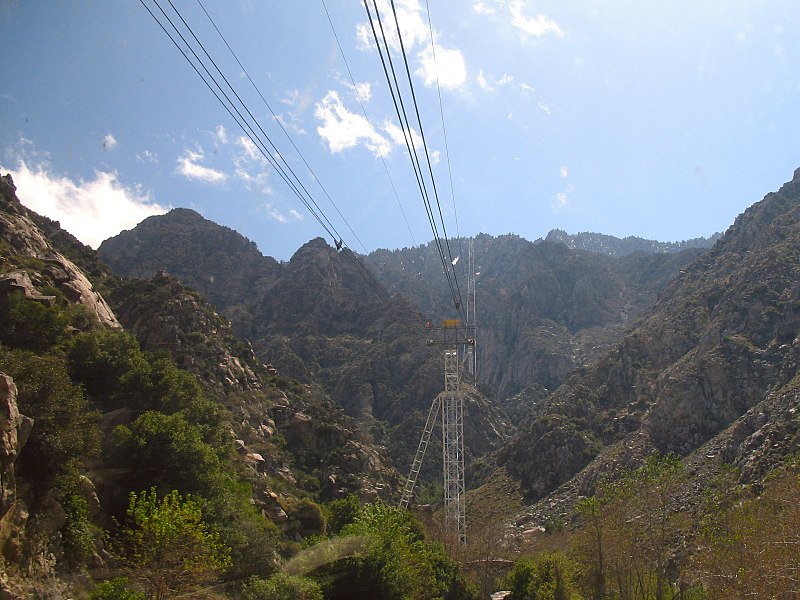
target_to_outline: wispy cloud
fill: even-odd
[[[365,82],[357,83],[354,85],[344,81],[346,87],[350,89],[355,99],[365,103],[370,101],[372,97],[371,82]]]
[[[395,145],[405,146],[406,142],[406,138],[401,127],[387,119],[382,125],[382,129],[389,137]],[[411,127],[410,132],[411,141],[414,147],[418,148],[422,146],[422,136]]]
[[[429,39],[430,32],[426,20],[422,14],[422,8],[418,0],[398,0],[395,4],[397,19],[406,51],[412,50],[417,44],[424,43]],[[384,31],[390,47],[395,51],[400,51],[401,47],[397,32],[397,27],[394,20],[394,15],[389,0],[378,0],[377,4],[384,24]],[[375,48],[371,27],[369,23],[362,23],[357,26],[357,36],[362,50],[373,49]],[[374,20],[374,28],[380,33],[380,25]]]
[[[472,5],[472,11],[478,14],[487,15],[491,15],[496,13],[496,9],[487,2],[483,1],[474,1]]]
[[[557,193],[556,196],[551,205],[551,208],[554,213],[556,213],[565,208],[569,205],[571,196],[575,189],[573,185],[569,184],[565,190]]]
[[[216,139],[219,143],[224,145],[228,143],[228,135],[227,131],[223,125],[218,125],[214,133]]]
[[[405,52],[410,56],[417,48],[422,47],[417,53],[418,67],[414,72],[428,86],[435,85],[438,77],[439,85],[446,89],[457,89],[466,81],[467,71],[463,53],[457,48],[445,48],[438,43],[438,32],[432,31],[419,0],[399,0],[394,3]],[[378,0],[377,4],[384,24],[383,30],[390,48],[395,52],[399,52],[401,48],[393,11],[388,0]],[[357,36],[362,50],[376,50],[370,23],[362,23],[357,26]],[[375,30],[381,32],[379,24],[374,22]],[[436,47],[431,44],[432,39]]]
[[[106,151],[114,150],[118,145],[118,141],[111,133],[107,133],[103,138],[102,147]]]
[[[289,209],[288,215],[277,208],[271,202],[265,205],[267,212],[272,219],[280,223],[285,224],[303,220],[303,215],[293,208]]]
[[[269,183],[270,167],[269,162],[250,139],[245,136],[239,136],[236,141],[238,152],[233,158],[234,166],[234,174],[236,178],[245,183],[248,187],[255,188],[264,193],[269,194],[273,191]]]
[[[557,23],[552,19],[540,13],[530,16],[525,14],[528,4],[527,0],[512,0],[509,5],[509,10],[512,16],[512,20],[511,24],[530,36],[541,37],[551,34],[559,37],[563,37],[563,32]]]
[[[486,76],[481,69],[476,77],[477,84],[486,92],[494,91],[498,87],[506,86],[512,83],[514,79],[512,75],[506,74],[502,75],[499,79],[495,79]],[[494,79],[491,82],[490,79]]]
[[[317,132],[327,144],[332,154],[361,145],[368,149],[377,156],[387,156],[391,150],[391,143],[373,128],[364,116],[349,111],[344,105],[337,92],[331,90],[315,106],[315,118],[322,123],[317,128]]]
[[[147,149],[141,152],[136,154],[136,158],[140,163],[158,164],[158,158],[157,154]]]
[[[227,179],[227,174],[221,171],[200,164],[205,158],[202,148],[195,151],[186,149],[183,155],[177,158],[178,165],[176,169],[177,173],[189,179],[203,181],[207,183],[218,184],[224,183]]]
[[[428,86],[436,85],[438,80],[439,86],[446,89],[455,89],[459,87],[466,81],[467,73],[465,61],[462,52],[455,48],[449,49],[436,45],[429,44],[425,49],[417,54],[421,65],[415,72],[424,82]]]
[[[146,217],[167,212],[168,208],[151,201],[150,197],[140,189],[123,186],[119,181],[116,172],[95,171],[93,179],[76,181],[52,174],[46,162],[31,166],[23,160],[19,160],[16,168],[2,168],[11,173],[17,188],[17,194],[23,204],[32,210],[60,222],[61,226],[87,245],[97,248],[102,241],[136,225]]]

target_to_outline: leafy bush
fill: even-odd
[[[73,379],[83,384],[88,395],[101,405],[108,405],[109,399],[119,386],[119,381],[127,372],[144,367],[145,359],[138,343],[132,335],[121,331],[111,330],[97,330],[79,334],[71,341],[67,356],[69,373]]]
[[[164,598],[168,592],[186,591],[203,582],[214,578],[230,565],[230,550],[221,543],[218,534],[211,531],[203,520],[200,505],[191,495],[183,497],[175,490],[160,498],[154,488],[141,494],[131,493],[128,507],[126,525],[120,530],[120,556],[134,576],[142,579],[149,597]]]
[[[69,317],[58,307],[49,307],[39,302],[27,299],[20,290],[7,295],[0,300],[0,322],[4,323],[0,331],[0,341],[11,347],[32,350],[46,350],[52,347],[64,339],[69,321]]]
[[[16,350],[12,351],[0,349],[0,370],[13,377],[18,389],[18,405],[21,413],[34,419],[34,425],[29,438],[17,461],[18,473],[39,487],[49,485],[57,475],[79,458],[96,453],[99,443],[98,414],[88,411],[87,403],[81,388],[72,383],[67,372],[64,360],[55,356],[37,356],[29,352]]]
[[[140,592],[128,589],[129,580],[125,577],[118,577],[101,583],[96,586],[89,596],[89,600],[145,600],[145,595]]]
[[[278,573],[266,580],[252,577],[243,587],[241,596],[243,600],[323,600],[323,595],[320,586],[312,580],[299,576],[291,575],[284,573]]]

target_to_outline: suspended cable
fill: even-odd
[[[338,47],[360,106],[367,122],[371,129],[375,129],[372,125],[360,96],[358,93],[356,83],[334,25],[326,4],[325,0],[321,0],[325,12],[332,32]],[[382,153],[379,156],[385,171],[404,221],[412,240],[413,245],[416,246],[416,242],[395,186],[388,169],[386,162]]]
[[[262,155],[276,171],[328,234],[337,242],[337,235],[325,223],[320,216],[303,196],[299,189],[290,179],[276,159],[267,151],[264,144],[230,98],[211,74],[208,69],[169,16],[159,4],[158,0],[154,0],[154,3],[176,33],[181,39],[219,91],[215,90],[191,59],[187,53],[143,0],[139,1],[161,28],[195,71],[201,79]],[[226,99],[224,101],[220,94]]]
[[[408,82],[416,115],[426,159],[431,179],[432,186],[442,226],[443,236],[447,247],[451,265],[453,272],[453,276],[459,300],[456,304],[457,310],[463,306],[457,275],[455,269],[455,264],[447,235],[446,228],[431,163],[430,158],[419,111],[419,106],[417,101],[400,27],[394,0],[390,0],[390,2],[395,23]]]
[[[364,5],[379,55],[395,109],[403,134],[426,211],[445,275],[456,309],[463,314],[463,304],[453,264],[454,262],[444,228],[444,221],[442,217],[443,230],[450,260],[446,259],[427,189],[422,169],[412,136],[412,132],[393,62],[388,42],[376,0],[371,0],[375,11],[375,19],[381,32],[380,39],[376,30],[369,4],[364,0]],[[428,164],[428,170],[434,192],[436,188],[426,142],[425,141],[412,84],[412,95],[420,131],[420,135]],[[398,33],[408,78],[410,83],[410,73],[398,24]],[[437,193],[436,198],[441,218],[441,210]],[[397,22],[395,10],[395,21]],[[384,47],[386,55],[384,58]]]
[[[275,145],[257,121],[238,94],[177,9],[170,0],[167,1],[223,79],[250,118],[284,164],[283,166],[271,155],[263,141],[230,97],[222,87],[157,0],[152,1],[206,74],[206,78],[184,49],[152,10],[145,4],[144,0],[139,1],[164,32],[209,89],[254,145],[259,152],[279,174],[285,182],[333,240],[338,250],[344,247],[349,249],[338,232],[283,157]],[[352,252],[348,251],[350,258],[355,261],[357,269],[370,287],[380,296],[387,297],[387,292],[355,256]],[[287,169],[292,174],[294,181],[288,176]],[[210,78],[217,90],[209,83]]]
[[[284,126],[281,120],[260,90],[213,19],[206,9],[201,0],[197,0],[199,5],[214,28],[252,86],[272,115],[274,119],[294,149],[340,217],[366,254],[367,250],[363,243],[348,222],[321,181],[307,161],[293,139]]]
[[[461,235],[454,189],[452,172],[448,140],[443,110],[443,106],[440,82],[438,72],[438,64],[436,56],[436,47],[429,4],[429,0],[426,0],[426,10],[428,15],[429,31],[430,35],[432,56],[435,68],[436,82],[443,136],[445,146],[445,150],[454,215],[456,225],[457,237],[459,244],[459,255],[463,257],[464,253]]]

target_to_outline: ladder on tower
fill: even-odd
[[[426,422],[410,472],[403,490],[400,502],[400,507],[407,508],[413,493],[414,489],[431,435],[436,422],[441,405],[441,398],[438,394],[434,399],[431,405]]]

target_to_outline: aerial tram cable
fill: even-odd
[[[155,4],[195,58],[219,91],[215,90],[191,59],[187,53],[150,8],[145,4],[144,0],[139,0],[140,2],[161,28],[195,71],[201,79],[262,155],[273,167],[298,198],[336,243],[338,233],[327,226],[320,216],[303,196],[300,191],[269,152],[263,142],[213,76],[172,20],[158,3],[158,0],[154,0]],[[220,94],[227,100],[227,104],[222,98]]]
[[[153,0],[158,9],[198,62],[217,89],[213,87],[191,59],[187,53],[148,6],[141,0],[140,2],[154,19],[228,113],[254,145],[259,152],[279,174],[284,181],[332,239],[337,250],[348,249],[345,253],[355,264],[357,270],[368,285],[376,294],[384,299],[389,297],[388,293],[349,248],[344,240],[291,168],[286,162],[282,155],[225,76],[175,6],[168,0],[173,9],[197,42],[261,133],[265,137],[285,166],[292,174],[297,184],[290,179],[281,165],[271,154],[257,133],[188,42],[170,17],[166,13],[157,0]],[[303,192],[308,196],[308,200],[304,197]],[[219,95],[224,97],[227,103]]]
[[[356,96],[365,118],[372,129],[376,129],[372,125],[360,96],[357,91],[356,83],[334,25],[326,4],[325,0],[321,0],[325,12],[332,32],[338,47],[353,87],[356,92]],[[380,154],[380,158],[400,210],[414,246],[417,245],[394,183],[390,174],[383,154]]]
[[[417,181],[418,187],[424,203],[442,265],[455,306],[460,309],[461,304],[459,296],[454,288],[435,220],[428,196],[422,171],[411,136],[409,124],[402,97],[392,61],[388,43],[376,2],[372,0],[387,55],[385,59],[381,45],[367,0],[363,0],[372,32],[378,49],[385,76],[389,87],[396,113],[398,117]],[[388,75],[391,68],[392,76]],[[387,58],[389,63],[387,68]]]
[[[400,44],[408,82],[411,93],[421,137],[434,194],[442,226],[443,238],[447,247],[454,278],[455,284],[459,299],[456,308],[460,310],[463,306],[461,299],[461,294],[455,269],[455,264],[447,235],[446,228],[431,163],[430,158],[419,111],[419,106],[417,101],[400,27],[394,0],[390,0],[398,37]],[[380,16],[378,16],[380,23]]]
[[[318,205],[294,171],[259,123],[247,106],[222,72],[214,59],[210,55],[203,44],[195,34],[171,0],[167,1],[199,46],[241,105],[257,128],[265,138],[276,154],[275,165],[280,164],[278,158],[292,176],[294,180],[303,191],[308,200],[313,204],[329,226],[325,228],[334,239],[337,247],[341,246],[342,237]],[[223,93],[222,87],[217,81],[191,47],[189,47],[196,59],[200,62],[204,69]],[[188,44],[183,36],[178,32],[184,42]],[[225,94],[226,98],[233,105],[229,97]],[[237,113],[241,115],[237,108]],[[170,19],[171,24],[175,27]],[[334,233],[330,233],[332,229]]]
[[[459,244],[459,256],[463,257],[464,253],[456,203],[453,180],[448,140],[443,111],[443,106],[440,82],[438,72],[438,63],[436,57],[435,41],[429,4],[429,0],[426,0],[426,9],[428,16],[429,30],[431,42],[431,48],[435,69],[437,90],[442,128],[448,171],[452,202],[453,206],[457,237]],[[468,276],[465,270],[465,277]]]
[[[211,16],[206,9],[201,0],[197,0],[197,2],[239,66],[244,74],[267,108],[270,112],[287,139],[291,144],[306,167],[340,217],[366,254],[368,252],[365,246],[342,213],[325,187],[320,179],[309,164],[289,133],[244,66]]]

